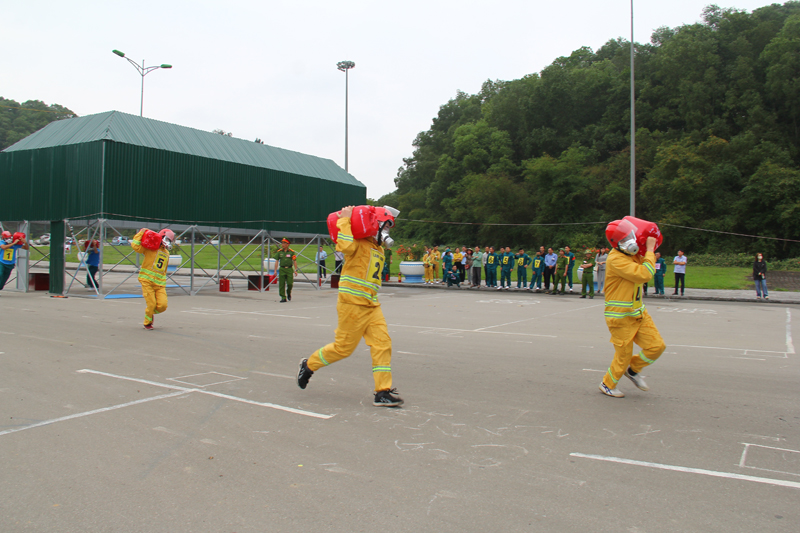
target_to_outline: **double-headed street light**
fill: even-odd
[[[129,63],[135,67],[141,76],[142,80],[141,89],[140,116],[143,116],[143,104],[144,82],[144,77],[151,72],[158,69],[171,69],[173,65],[167,64],[163,64],[155,66],[145,67],[144,59],[141,65],[126,57],[124,53],[118,50],[112,50],[112,52],[120,57],[125,58]]]
[[[342,61],[337,63],[337,69],[346,73],[346,110],[345,133],[345,170],[348,171],[348,96],[349,86],[348,71],[356,66],[353,61]]]

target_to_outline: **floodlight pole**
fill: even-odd
[[[630,104],[631,124],[630,128],[631,142],[630,151],[631,155],[630,164],[630,216],[635,216],[635,176],[636,162],[635,139],[635,107],[634,76],[634,29],[633,6],[633,0],[631,0],[631,30],[630,53],[630,69],[631,73],[630,86]]]
[[[346,97],[345,130],[345,172],[349,171],[348,164],[348,118],[349,82],[348,71],[356,66],[353,61],[342,61],[337,64],[337,69],[346,73]]]
[[[134,66],[141,76],[141,88],[140,111],[140,117],[143,116],[143,104],[144,82],[144,77],[151,72],[158,69],[171,69],[173,65],[167,64],[163,64],[155,66],[145,67],[145,60],[143,59],[141,65],[126,57],[124,53],[118,50],[113,50],[112,52],[120,57],[125,58],[130,64]]]

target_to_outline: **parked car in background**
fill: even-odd
[[[38,238],[33,240],[31,244],[38,245],[49,245],[50,241],[50,233],[46,233],[44,234]]]
[[[111,244],[114,245],[128,245],[129,241],[128,237],[122,236],[116,236],[112,238]]]

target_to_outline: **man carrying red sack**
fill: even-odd
[[[134,251],[144,255],[138,278],[142,286],[143,295],[146,302],[146,307],[144,321],[144,329],[153,330],[154,314],[162,313],[167,309],[166,274],[169,258],[169,251],[175,238],[174,232],[166,228],[157,233],[143,228],[131,239],[131,246]]]
[[[15,266],[17,258],[17,249],[29,250],[29,246],[25,238],[25,233],[18,232],[12,235],[9,231],[3,231],[0,237],[0,248],[2,251],[0,257],[0,290],[2,290],[7,282]]]
[[[338,321],[334,342],[314,352],[309,358],[301,360],[296,382],[301,389],[305,389],[312,375],[321,368],[351,355],[363,337],[371,350],[375,392],[373,406],[398,407],[404,403],[392,386],[391,359],[391,343],[386,322],[377,298],[377,293],[381,286],[381,275],[385,259],[382,241],[390,245],[392,241],[388,234],[388,228],[392,227],[399,212],[391,207],[375,208],[371,206],[348,206],[328,217],[331,236],[336,243],[336,250],[345,253],[345,261],[340,279],[337,305]]]
[[[645,391],[649,389],[639,372],[645,367],[655,362],[665,350],[666,345],[642,301],[642,285],[651,279],[655,271],[655,250],[663,238],[655,224],[632,217],[625,217],[621,220],[611,222],[606,229],[606,236],[613,249],[608,256],[606,265],[605,300],[605,319],[611,335],[610,342],[615,346],[615,356],[599,387],[602,393],[612,397],[621,398],[625,395],[616,388],[623,373],[639,389]],[[632,355],[634,342],[642,350],[636,355]],[[642,247],[646,248],[646,253],[640,254]]]

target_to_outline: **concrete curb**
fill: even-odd
[[[756,300],[751,291],[735,291],[743,294],[734,296],[719,294],[713,294],[717,291],[705,289],[687,289],[687,293],[682,296],[673,296],[668,294],[662,297],[649,296],[644,300],[651,303],[657,301],[668,301],[672,302],[692,300],[697,301],[725,301],[762,304],[800,305],[800,293],[795,292],[783,293],[777,293],[773,292],[769,300]],[[444,284],[438,284],[430,285],[422,283],[382,282],[384,287],[401,288],[413,288],[431,290],[457,290],[490,293],[496,293],[508,295],[530,296],[537,295],[541,296],[554,297],[543,292],[533,292],[522,289],[513,288],[507,291],[499,291],[485,287],[475,288],[463,287],[459,289],[449,288]],[[563,295],[570,297],[580,297],[580,291]],[[792,294],[792,298],[781,298],[780,294]],[[696,291],[704,291],[700,295]],[[604,295],[598,295],[599,299]]]

